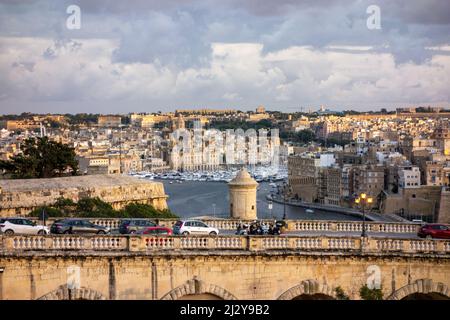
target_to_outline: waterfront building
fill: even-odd
[[[400,189],[401,188],[416,188],[420,187],[421,184],[420,171],[419,167],[415,166],[407,166],[399,168],[398,177],[398,181]]]
[[[294,198],[307,202],[319,202],[319,188],[323,185],[319,182],[320,176],[320,168],[328,167],[334,164],[335,162],[334,154],[324,153],[303,153],[303,154],[291,156],[288,157],[288,180],[291,191]]]

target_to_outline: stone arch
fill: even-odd
[[[88,288],[83,287],[76,289],[69,289],[67,285],[61,285],[55,290],[46,294],[37,300],[106,300],[105,296],[99,292]]]
[[[321,284],[317,281],[312,279],[302,281],[300,284],[289,289],[280,295],[277,300],[291,300],[302,295],[321,295],[328,296],[336,300],[336,295],[335,291],[333,287],[326,284]]]
[[[177,287],[166,294],[160,300],[176,300],[184,296],[191,295],[210,294],[216,296],[225,300],[238,300],[235,296],[226,290],[216,285],[212,284],[205,283],[204,281],[195,278],[188,281],[182,285]]]
[[[418,280],[397,290],[386,299],[389,300],[401,300],[409,295],[416,294],[430,294],[434,293],[439,294],[450,299],[450,290],[448,286],[440,282],[435,282],[431,279],[418,279]]]

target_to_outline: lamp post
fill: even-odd
[[[366,231],[365,218],[365,209],[367,204],[371,205],[373,203],[373,199],[374,198],[370,197],[364,193],[361,193],[358,198],[355,199],[355,203],[361,205],[363,216],[363,220],[361,237],[367,237]]]
[[[284,183],[283,188],[284,205],[283,212],[284,212],[283,215],[283,220],[286,220],[286,200],[287,202],[286,197],[286,183]]]
[[[119,143],[119,174],[123,173],[122,172],[122,125],[119,125],[120,130]]]
[[[268,208],[270,212],[270,216],[272,220],[274,218],[272,213],[273,203],[274,202],[270,201],[268,203]]]
[[[212,204],[213,208],[213,215],[215,219],[216,216],[215,212],[216,204],[215,203]]]

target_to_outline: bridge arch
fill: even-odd
[[[67,285],[61,285],[55,290],[46,294],[37,300],[106,300],[105,296],[99,292],[85,287],[83,287],[76,289],[69,289]]]
[[[324,300],[331,299],[336,299],[335,292],[333,287],[326,284],[321,284],[317,281],[312,279],[308,279],[303,281],[299,284],[289,289],[280,295],[277,300],[292,300],[303,296],[306,299],[314,299],[313,295],[318,299]]]
[[[228,291],[218,286],[213,284],[209,284],[201,280],[196,278],[189,280],[182,285],[175,288],[163,296],[160,300],[177,300],[183,297],[198,295],[210,296],[225,300],[238,300],[235,296]]]
[[[424,295],[428,296],[432,299],[435,298],[446,299],[450,299],[450,290],[448,286],[443,283],[439,282],[435,282],[431,279],[418,279],[416,281],[397,290],[386,299],[391,300],[399,300],[410,297],[418,296],[423,298]]]

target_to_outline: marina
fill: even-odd
[[[167,202],[171,211],[183,218],[202,216],[208,216],[220,218],[229,218],[229,193],[227,183],[207,181],[184,181],[181,183],[170,183],[174,180],[160,180],[164,185],[165,193],[169,196]],[[257,206],[258,218],[269,219],[281,219],[284,214],[284,205],[267,199],[267,196],[276,191],[269,182],[260,182],[257,194]],[[286,205],[286,219],[293,219],[320,220],[338,220],[361,221],[359,217],[347,215],[337,212],[333,212],[315,209],[313,213],[307,212],[306,208]]]
[[[149,179],[172,180],[179,183],[185,181],[216,182],[230,182],[236,175],[240,168],[232,168],[228,170],[200,171],[187,171],[183,172],[175,171],[171,171],[162,173],[150,172],[133,172],[129,175],[140,178]],[[258,166],[253,168],[249,166],[248,170],[251,176],[258,182],[272,182],[271,186],[277,186],[273,183],[287,180],[287,167],[267,166]]]

